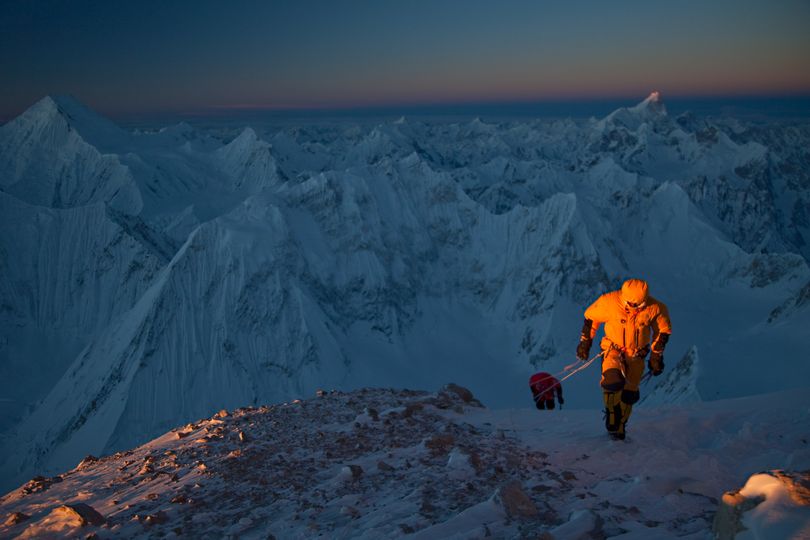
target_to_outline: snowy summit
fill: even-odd
[[[660,91],[652,91],[651,93],[642,103],[658,104],[662,104],[663,102]]]

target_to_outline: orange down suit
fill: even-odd
[[[653,337],[657,339],[662,334],[671,334],[671,325],[668,311],[665,304],[646,294],[646,283],[640,280],[631,280],[622,289],[601,295],[585,312],[585,318],[591,320],[592,324],[589,337],[593,339],[600,325],[604,323],[605,335],[601,342],[604,355],[602,365],[603,383],[604,387],[604,373],[610,369],[619,369],[625,377],[624,390],[637,391],[644,371],[644,358],[650,347],[654,350],[659,350],[655,341],[651,341]],[[634,309],[627,306],[628,296],[632,301],[645,302],[640,308]],[[638,291],[632,286],[639,282]]]

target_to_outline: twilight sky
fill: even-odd
[[[246,108],[297,109],[421,104],[645,97],[653,88],[671,96],[810,95],[810,0],[689,0],[669,1],[411,0],[169,1],[6,0],[0,4],[0,119],[16,115],[46,94],[72,94],[93,108],[112,115]]]

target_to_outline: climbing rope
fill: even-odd
[[[602,352],[594,356],[586,361],[585,360],[581,360],[570,365],[565,367],[559,374],[555,375],[555,378],[559,378],[560,376],[565,375],[558,380],[560,384],[572,376],[588,367],[597,359],[601,357],[606,353],[603,350]],[[575,366],[579,363],[583,363],[578,367]],[[567,372],[572,369],[574,370],[569,373],[565,374]],[[572,368],[576,367],[576,369]]]
[[[587,360],[578,360],[575,362],[564,367],[563,370],[552,375],[552,377],[558,379],[560,384],[561,383],[575,374],[587,368],[597,359],[601,357],[606,353],[603,351]]]

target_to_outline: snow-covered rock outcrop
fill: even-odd
[[[776,470],[757,474],[750,477],[743,488],[738,491],[731,491],[724,494],[713,523],[713,531],[718,540],[739,540],[765,538],[806,538],[810,536],[810,471],[794,472]]]

